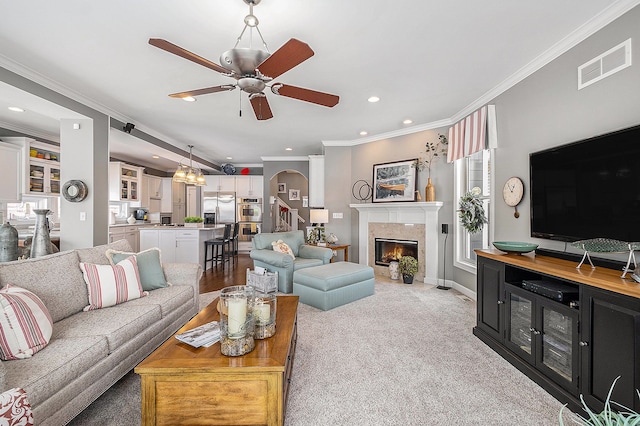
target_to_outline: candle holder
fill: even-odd
[[[229,356],[240,356],[249,353],[255,348],[254,333],[254,288],[246,286],[233,286],[222,289],[220,296],[220,328],[221,354]]]
[[[275,294],[263,294],[261,293],[256,296],[253,311],[253,315],[255,319],[255,339],[265,339],[274,335],[276,331],[276,313],[277,299]]]

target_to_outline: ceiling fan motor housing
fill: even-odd
[[[255,77],[256,73],[256,68],[271,55],[267,52],[259,49],[239,48],[235,48],[224,52],[220,57],[220,64],[225,68],[239,76],[248,76]]]

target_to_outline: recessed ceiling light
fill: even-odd
[[[293,149],[289,147],[288,147],[284,150],[288,151],[292,151]]]
[[[372,96],[368,98],[368,102],[373,103],[380,101],[380,98],[377,96]]]
[[[10,110],[16,112],[24,112],[25,110],[21,108],[12,106],[7,108]]]
[[[368,132],[363,130],[362,132],[361,130],[359,134],[362,136],[366,136],[368,133]]]
[[[411,124],[414,122],[410,119],[405,119],[403,122],[403,124]]]
[[[184,101],[191,102],[195,102],[196,100],[196,98],[191,96],[188,96],[180,98],[184,100]]]
[[[228,160],[232,160],[232,157],[231,156],[227,156],[226,159]]]
[[[157,155],[152,155],[152,158],[154,159],[158,159],[161,158]]]

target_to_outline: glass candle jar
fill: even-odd
[[[233,286],[222,289],[220,296],[220,323],[221,345],[221,354],[229,356],[239,356],[250,352],[255,348],[254,335],[254,288],[247,286]]]
[[[266,294],[258,293],[255,298],[255,303],[253,309],[253,313],[255,320],[255,339],[263,339],[268,338],[274,335],[276,330],[276,313],[277,299],[275,294]]]

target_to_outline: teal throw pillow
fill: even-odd
[[[113,250],[111,249],[107,250],[106,255],[109,259],[110,263],[114,265],[117,264],[131,255],[135,255],[140,277],[141,287],[146,291],[162,288],[169,286],[166,280],[162,269],[160,257],[160,250],[157,248],[153,248],[137,253],[130,253]]]

